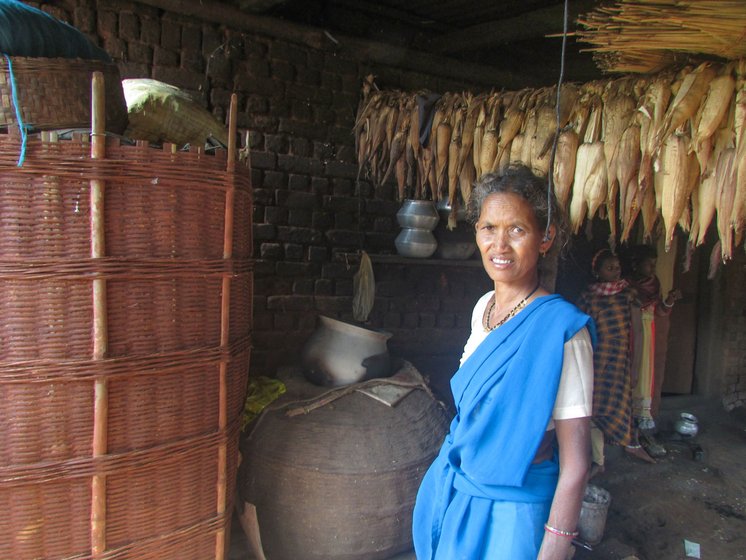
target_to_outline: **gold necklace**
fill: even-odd
[[[508,313],[505,317],[492,327],[490,327],[489,323],[492,312],[495,307],[495,296],[493,295],[492,301],[486,317],[484,328],[489,332],[501,326],[518,313],[526,304],[528,300],[539,288],[539,284],[537,281],[537,284],[533,290],[526,296],[512,309]]]

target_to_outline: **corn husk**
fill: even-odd
[[[629,220],[629,215],[632,201],[635,197],[638,186],[637,182],[641,157],[640,144],[640,125],[636,122],[632,122],[624,132],[618,146],[618,156],[616,162],[616,180],[619,187],[619,199],[621,208],[620,217],[622,224],[626,224]],[[627,192],[632,189],[632,193]]]
[[[527,89],[513,96],[505,110],[504,116],[499,125],[499,131],[498,148],[492,168],[496,170],[500,167],[506,151],[510,154],[511,145],[514,138],[521,130],[524,120],[525,114],[521,106],[522,101],[526,95]]]
[[[674,234],[676,225],[680,218],[691,193],[692,182],[690,178],[691,169],[689,164],[688,151],[690,139],[684,135],[672,134],[666,140],[662,147],[659,162],[659,168],[655,176],[656,189],[660,197],[660,201],[658,205],[661,209],[661,213],[665,229],[665,245],[668,252]]]
[[[643,192],[653,187],[653,162],[655,155],[655,140],[663,124],[663,120],[671,95],[671,74],[664,74],[657,77],[651,81],[639,102],[638,109],[641,115],[640,123],[641,127],[641,159],[639,175],[639,185]]]
[[[487,100],[480,105],[474,129],[472,147],[472,157],[477,179],[481,177],[482,173],[481,160],[481,148],[485,130],[486,123],[490,110],[490,106],[493,101],[494,96],[489,96]]]
[[[634,81],[628,78],[610,82],[605,89],[602,116],[602,137],[604,144],[604,152],[607,163],[608,183],[610,188],[618,187],[617,168],[617,160],[619,156],[618,147],[625,130],[629,127],[635,114],[636,102],[632,95],[632,88]]]
[[[542,94],[542,90],[537,90],[530,95],[527,103],[526,112],[526,116],[522,132],[524,136],[521,152],[519,157],[519,161],[528,167],[532,167],[533,140],[536,134],[538,123],[537,102]]]
[[[521,156],[523,152],[523,147],[525,136],[523,133],[518,133],[513,139],[510,145],[510,155],[509,164],[517,164],[522,163]]]
[[[731,219],[731,223],[736,235],[736,245],[740,243],[746,221],[746,59],[739,61],[737,68],[737,82],[738,90],[735,96],[733,107],[734,129],[736,152],[736,189]]]
[[[723,262],[732,259],[733,233],[731,219],[736,191],[736,148],[726,148],[719,155],[716,166],[717,200],[716,208],[718,233],[721,244],[721,254]]]
[[[486,93],[481,95],[475,96],[469,95],[466,99],[466,115],[461,136],[461,146],[458,158],[458,173],[460,174],[466,162],[471,159],[474,142],[474,133],[477,119],[487,97]]]
[[[549,166],[551,153],[550,151],[557,128],[556,103],[556,88],[549,88],[544,90],[537,101],[536,118],[536,127],[531,144],[531,160],[534,171],[543,176],[547,175]]]
[[[553,178],[554,188],[556,197],[559,203],[563,208],[567,209],[570,198],[574,178],[579,139],[577,133],[572,129],[561,132],[558,138],[554,165]]]
[[[453,130],[450,142],[447,168],[448,178],[448,202],[453,207],[457,192],[458,187],[459,169],[459,158],[461,149],[464,120],[466,116],[466,108],[465,104],[459,104],[454,106],[453,119]]]
[[[735,79],[732,74],[732,65],[726,65],[720,74],[711,81],[706,95],[696,115],[692,125],[693,135],[693,148],[697,156],[701,169],[706,169],[713,146],[712,137],[727,113],[735,90]]]
[[[694,245],[698,246],[704,243],[707,231],[715,215],[717,192],[717,185],[715,171],[715,163],[720,153],[715,153],[709,161],[696,192],[696,203],[692,206],[696,208],[696,218],[693,223],[689,238]]]
[[[655,193],[653,188],[648,188],[643,191],[642,200],[642,205],[640,211],[642,215],[643,225],[643,239],[647,242],[651,240],[653,235],[653,231],[659,215],[658,209],[656,207]]]
[[[463,167],[459,176],[459,189],[463,203],[465,208],[468,204],[476,177],[476,171],[473,165],[468,161]],[[449,213],[449,218],[451,214],[456,215],[453,211]]]
[[[680,86],[666,112],[661,128],[654,139],[654,150],[663,144],[670,133],[677,129],[687,120],[694,116],[709,88],[710,83],[717,73],[713,63],[705,61],[684,77]]]
[[[573,232],[578,233],[585,217],[592,218],[600,206],[605,200],[607,191],[606,186],[607,179],[605,161],[602,141],[580,144],[577,153],[573,190],[570,207],[570,219]]]
[[[480,163],[479,167],[483,174],[491,172],[498,146],[498,128],[500,119],[502,103],[500,97],[496,96],[490,107],[490,113],[485,125],[485,129],[481,144],[480,159]]]

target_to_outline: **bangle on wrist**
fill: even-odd
[[[675,302],[670,304],[667,303],[666,300],[663,300],[663,305],[668,308],[672,308],[673,307]]]
[[[569,538],[573,538],[578,536],[578,531],[566,531],[552,527],[546,523],[544,525],[545,531],[562,537]]]

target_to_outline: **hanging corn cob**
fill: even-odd
[[[726,64],[715,78],[710,82],[707,93],[692,123],[693,137],[693,148],[700,164],[700,168],[704,170],[707,166],[714,142],[712,137],[727,113],[735,88],[735,79],[733,75],[733,64]]]
[[[746,59],[737,62],[737,84],[738,90],[735,97],[733,106],[734,122],[734,130],[736,149],[735,159],[736,171],[736,186],[734,198],[734,205],[732,210],[731,221],[736,236],[735,245],[740,245],[746,219]]]
[[[689,233],[691,246],[702,245],[711,222],[716,221],[724,260],[730,258],[733,246],[742,244],[746,217],[746,61],[721,64],[710,62],[687,68],[675,75],[671,71],[650,77],[603,80],[576,86],[568,83],[560,98],[560,125],[552,174],[556,197],[569,211],[573,232],[579,232],[583,222],[606,210],[613,244],[617,239],[616,226],[621,223],[621,242],[628,242],[641,212],[644,237],[649,240],[658,217],[662,217],[666,243],[670,245],[677,225]],[[445,196],[453,208],[468,202],[474,180],[487,172],[503,169],[509,162],[529,165],[537,174],[548,174],[549,158],[557,130],[556,91],[555,87],[484,93],[445,93],[434,104],[429,128],[424,130],[422,97],[437,98],[428,92],[380,91],[369,78],[364,83],[353,130],[359,173],[377,183],[396,182],[396,196],[438,200]],[[429,143],[419,143],[429,135]]]
[[[521,108],[521,104],[529,90],[523,90],[511,96],[505,109],[504,116],[499,125],[499,134],[498,147],[494,162],[492,166],[493,170],[501,169],[504,165],[502,161],[506,152],[508,153],[508,160],[509,162],[511,145],[515,137],[519,132],[523,123],[525,113]]]

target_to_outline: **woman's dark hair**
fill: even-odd
[[[657,259],[657,252],[655,248],[651,245],[643,244],[633,246],[630,252],[630,257],[633,264],[635,264],[648,259]]]
[[[603,264],[608,260],[613,258],[618,259],[618,255],[609,249],[600,249],[594,256],[591,264],[592,272],[597,275]]]
[[[466,211],[466,220],[474,226],[479,218],[485,200],[492,194],[507,193],[516,194],[528,202],[532,208],[540,226],[546,227],[548,219],[556,229],[556,238],[552,248],[563,248],[567,238],[567,222],[565,213],[559,204],[553,192],[547,193],[547,180],[536,175],[527,167],[522,165],[515,165],[507,168],[502,173],[486,173],[475,184],[470,196]]]

